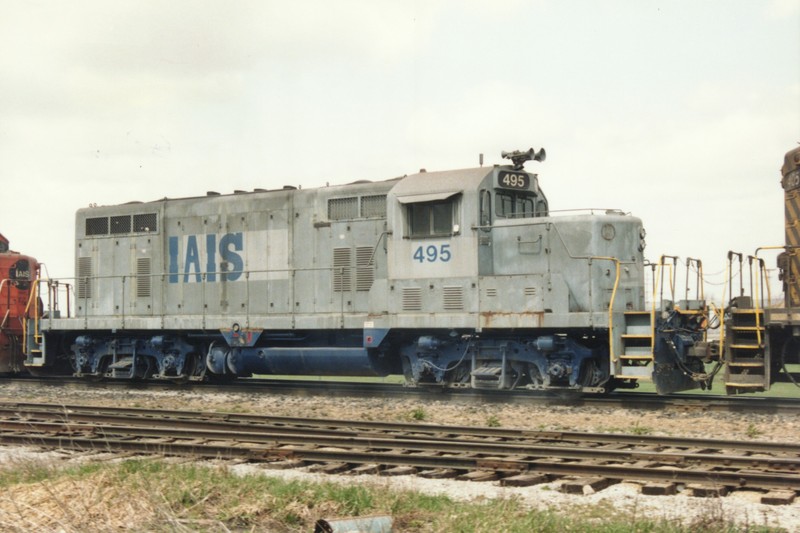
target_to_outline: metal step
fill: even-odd
[[[497,379],[502,373],[502,366],[482,366],[472,371],[471,375],[476,378],[481,379]]]
[[[618,357],[622,360],[626,360],[630,361],[634,360],[641,361],[653,361],[653,354],[641,354],[631,355],[625,354]]]
[[[126,370],[131,368],[133,364],[133,357],[126,357],[108,366],[108,370]]]
[[[732,361],[727,363],[730,367],[764,367],[764,361]]]

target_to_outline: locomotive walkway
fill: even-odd
[[[732,490],[742,489],[763,491],[762,503],[791,504],[800,488],[800,444],[590,433],[541,431],[344,420],[314,419],[179,411],[0,402],[0,443],[97,452],[127,452],[263,463],[267,468],[308,468],[318,472],[391,475],[412,474],[432,478],[452,478],[476,481],[497,481],[504,486],[524,486],[558,481],[561,491],[582,493],[589,487],[595,491],[622,480],[640,483],[644,494],[673,494],[681,489],[697,496],[723,495]]]

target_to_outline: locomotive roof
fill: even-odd
[[[484,179],[497,168],[511,169],[512,166],[493,166],[431,172],[423,171],[417,173],[385,180],[371,181],[358,181],[350,183],[305,189],[300,190],[307,191],[348,188],[356,186],[364,186],[396,183],[389,192],[403,203],[414,201],[427,201],[449,196],[468,190],[476,190]],[[137,204],[194,200],[212,197],[229,197],[244,194],[273,193],[288,192],[299,190],[294,187],[287,186],[279,189],[255,189],[251,191],[235,191],[231,193],[224,193],[208,192],[205,196],[167,197],[145,201],[132,201],[119,204],[104,205],[99,207],[112,207]]]
[[[417,173],[405,177],[392,188],[391,193],[401,201],[424,201],[436,199],[441,195],[450,195],[462,192],[468,189],[472,190],[476,189],[486,176],[493,171],[493,167],[479,167],[467,169]]]

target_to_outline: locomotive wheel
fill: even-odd
[[[203,364],[202,355],[197,353],[190,353],[187,357],[184,367],[184,373],[171,380],[173,382],[180,385],[184,384],[190,381],[199,381],[204,379],[206,371],[206,366]]]

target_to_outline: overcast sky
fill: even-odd
[[[661,254],[703,258],[710,283],[721,283],[725,253],[730,249],[753,253],[757,246],[783,244],[783,204],[779,170],[785,153],[800,143],[800,0],[572,1],[539,0],[299,1],[0,1],[0,175],[3,185],[0,230],[16,249],[45,261],[52,277],[73,275],[74,211],[91,203],[112,204],[290,184],[311,187],[365,179],[380,180],[418,171],[473,167],[484,152],[486,164],[501,163],[499,151],[546,147],[547,161],[527,165],[538,172],[552,209],[596,207],[621,209],[643,219],[648,232],[647,256],[654,260]]]

